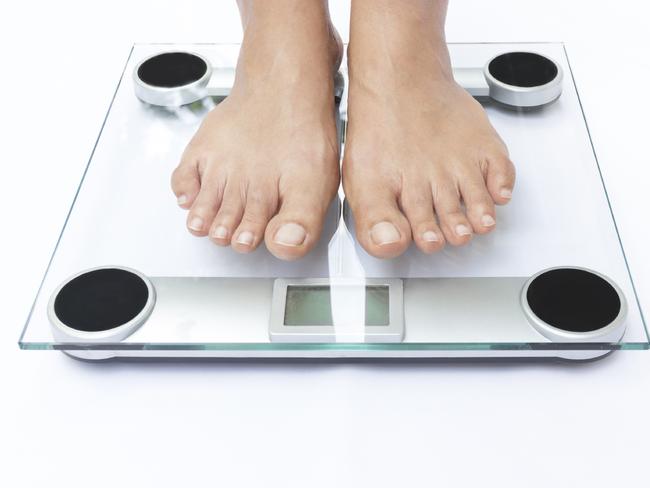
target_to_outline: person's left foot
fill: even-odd
[[[400,23],[401,12],[379,17],[380,26],[373,26],[373,18],[364,17],[362,34],[353,35],[348,49],[350,78],[346,145],[343,166],[343,187],[355,219],[357,239],[367,252],[376,257],[387,258],[403,254],[412,239],[422,251],[428,253],[440,250],[445,244],[462,245],[470,241],[472,235],[489,233],[496,225],[495,204],[509,203],[516,174],[505,145],[491,125],[482,106],[453,81],[445,40],[431,38],[435,28],[420,21]]]

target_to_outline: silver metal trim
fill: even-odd
[[[111,266],[107,265],[86,269],[71,276],[62,282],[53,292],[48,303],[47,313],[54,337],[58,341],[65,342],[69,341],[73,342],[81,342],[86,341],[100,343],[110,343],[120,341],[129,336],[145,322],[151,313],[154,307],[156,299],[155,289],[150,279],[138,271],[124,266]],[[56,315],[54,305],[56,298],[63,287],[71,281],[81,275],[101,269],[120,269],[134,274],[141,278],[146,284],[148,291],[148,298],[141,312],[128,322],[112,329],[103,331],[95,332],[80,331],[72,328],[63,323]]]
[[[209,61],[203,56],[195,52],[174,50],[159,52],[145,58],[137,63],[133,71],[134,90],[137,97],[144,102],[157,106],[176,107],[192,103],[208,96],[208,84],[212,76],[212,67]],[[189,84],[177,87],[159,87],[148,84],[139,78],[138,71],[141,65],[151,59],[162,54],[173,53],[179,52],[187,53],[198,57],[204,61],[206,65],[206,73],[198,80]]]
[[[561,95],[562,89],[563,71],[560,65],[554,60],[543,54],[531,51],[519,51],[538,55],[543,57],[554,63],[557,69],[557,74],[555,78],[546,84],[532,87],[519,87],[503,83],[492,76],[489,70],[490,63],[496,58],[512,51],[507,51],[494,56],[488,60],[483,69],[483,73],[489,88],[489,96],[493,99],[504,104],[516,107],[539,107],[550,103],[554,101]]]
[[[531,325],[540,333],[545,337],[555,342],[583,342],[588,343],[592,342],[613,343],[619,342],[623,336],[626,328],[625,319],[627,312],[627,303],[624,294],[617,284],[611,279],[605,275],[591,269],[575,266],[557,266],[542,270],[536,273],[528,279],[522,288],[520,296],[520,302],[525,315]],[[619,296],[621,307],[617,316],[612,322],[603,328],[588,332],[576,332],[566,331],[555,327],[547,323],[535,315],[528,303],[526,298],[528,289],[533,280],[542,274],[557,269],[573,269],[585,271],[596,275],[608,282],[614,289]]]

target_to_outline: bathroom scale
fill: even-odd
[[[168,181],[184,149],[206,113],[227,96],[232,85],[239,46],[210,44],[135,44],[132,49],[18,344],[23,349],[59,350],[81,359],[146,358],[555,358],[583,360],[601,357],[616,349],[649,349],[647,330],[580,103],[565,49],[562,43],[450,44],[455,79],[483,104],[492,123],[506,143],[517,168],[517,183],[511,204],[497,208],[497,228],[488,235],[475,235],[469,244],[426,255],[412,246],[403,255],[386,261],[369,256],[356,241],[354,218],[341,191],[330,207],[319,244],[303,259],[287,263],[272,256],[263,245],[247,256],[190,235],[185,226],[186,211],[178,207]],[[336,78],[334,96],[342,153],[344,149],[347,74],[344,67]]]

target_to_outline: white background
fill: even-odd
[[[583,365],[484,363],[384,364],[237,364],[207,363],[85,364],[56,353],[19,351],[17,340],[132,42],[237,42],[241,35],[234,1],[117,1],[107,2],[5,2],[0,9],[0,179],[2,188],[0,273],[0,483],[4,486],[332,486],[647,486],[650,397],[650,352],[619,352],[602,361]],[[447,28],[449,41],[565,41],[643,307],[650,312],[649,129],[650,32],[646,2],[452,0]],[[347,39],[348,1],[331,0],[332,16]]]

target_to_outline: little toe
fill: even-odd
[[[440,225],[447,241],[454,246],[464,245],[472,239],[472,227],[461,207],[460,202],[460,195],[455,184],[449,180],[434,190],[434,203],[436,211],[440,221]]]
[[[488,190],[494,202],[499,205],[507,204],[511,199],[516,177],[516,173],[514,165],[507,155],[503,153],[499,153],[496,155],[488,158],[487,167],[487,176],[486,181]]]
[[[215,179],[209,178],[205,178],[202,186],[198,194],[194,200],[187,217],[187,228],[194,236],[206,236],[219,206],[222,193],[222,185]]]
[[[232,237],[242,218],[244,211],[245,201],[243,197],[240,182],[235,178],[231,178],[226,184],[218,211],[212,222],[210,230],[210,239],[215,243],[222,246],[226,246],[230,245]],[[239,236],[242,242],[253,242],[249,235]]]
[[[285,260],[293,260],[303,257],[316,245],[322,231],[323,223],[332,195],[324,195],[319,192],[305,191],[296,187],[283,198],[278,213],[270,221],[266,228],[265,237],[265,242],[268,249],[277,258]]]
[[[431,253],[439,250],[443,248],[445,243],[444,236],[438,225],[434,212],[433,197],[429,186],[412,182],[408,187],[403,190],[400,202],[402,208],[410,224],[413,240],[421,251],[427,253]]]
[[[277,207],[277,191],[274,187],[273,190],[250,187],[247,189],[245,209],[239,225],[232,236],[231,245],[236,252],[247,253],[252,251],[258,247],[264,236],[266,227],[270,217]]]
[[[465,204],[467,218],[468,218],[475,233],[480,234],[484,234],[489,232],[496,226],[496,217],[494,203],[485,185],[482,175],[478,169],[475,173],[463,179],[460,188],[462,198]]]
[[[172,172],[171,183],[172,189],[177,199],[177,204],[184,209],[189,209],[192,205],[201,188],[200,177],[198,171],[198,166],[196,162],[188,162],[184,161]]]
[[[355,222],[355,231],[357,240],[370,255],[380,258],[393,258],[403,253],[409,246],[411,239],[411,230],[409,222],[399,208],[396,197],[385,185],[368,183],[361,188],[351,193],[354,197],[349,199]]]

